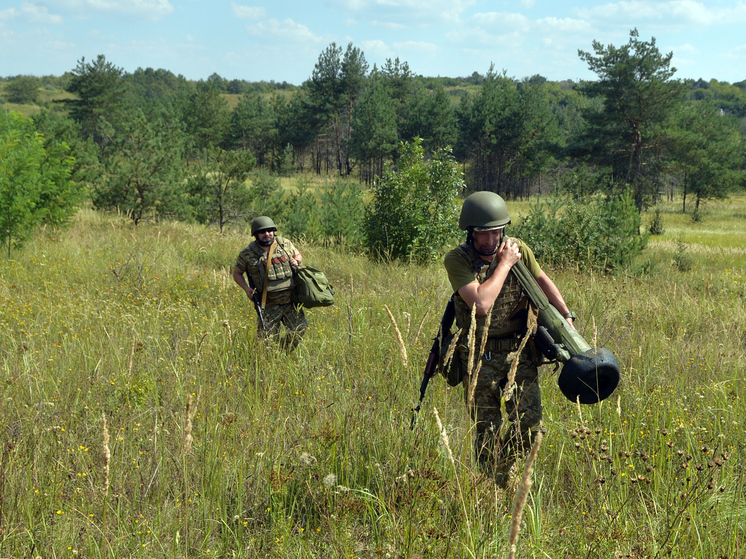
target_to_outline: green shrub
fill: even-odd
[[[284,193],[278,176],[263,170],[259,170],[252,173],[250,180],[251,184],[249,188],[249,197],[251,201],[251,206],[248,212],[247,219],[249,222],[258,216],[263,215],[270,216],[277,223],[281,223],[285,221],[290,212],[288,205],[285,199]]]
[[[380,180],[375,183],[373,203],[366,209],[365,224],[366,243],[371,256],[378,258],[412,259],[423,262],[440,257],[442,247],[452,242],[457,236],[456,224],[458,219],[458,193],[463,189],[463,178],[449,149],[442,149],[435,152],[430,161],[426,162],[420,138],[415,138],[414,143],[402,143],[396,165],[390,165]]]
[[[649,225],[648,230],[651,235],[662,235],[665,231],[660,209],[656,208],[652,219]]]
[[[358,183],[340,181],[317,190],[310,189],[304,182],[299,182],[298,193],[291,196],[288,205],[291,209],[285,229],[292,236],[303,237],[309,241],[320,244],[335,243],[354,248],[360,247],[363,241],[362,228],[364,216],[364,207],[362,199],[362,190]]]
[[[566,198],[557,198],[546,205],[540,203],[532,207],[528,216],[523,219],[511,233],[528,243],[540,261],[550,263],[558,267],[576,266],[580,269],[608,271],[624,267],[644,249],[648,236],[639,234],[640,218],[631,195],[628,191],[621,195],[604,198],[593,198],[584,203]]]
[[[688,272],[693,266],[693,259],[690,255],[686,253],[687,247],[686,243],[678,239],[677,244],[677,249],[673,259],[673,264],[679,272]]]

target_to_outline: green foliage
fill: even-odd
[[[373,202],[366,208],[365,224],[366,244],[371,255],[377,258],[386,257],[412,260],[423,262],[440,257],[442,247],[452,242],[457,235],[456,227],[458,211],[457,198],[464,186],[463,179],[449,150],[437,150],[429,162],[425,161],[421,140],[417,137],[414,142],[401,144],[397,166],[390,165],[382,178],[375,182]]]
[[[288,201],[290,212],[283,229],[293,238],[304,238],[308,241],[323,245],[332,244],[339,244],[354,250],[362,246],[363,234],[364,207],[361,187],[355,182],[339,180],[318,189],[310,189],[301,182],[297,194],[293,194]]]
[[[123,79],[124,71],[105,59],[105,55],[99,55],[94,62],[86,63],[85,57],[81,58],[77,66],[72,72],[72,76],[66,88],[68,92],[76,94],[76,99],[66,100],[65,104],[69,107],[70,115],[80,126],[83,139],[91,139],[102,149],[107,142],[105,131],[106,123],[117,124],[121,115],[128,84]]]
[[[230,147],[235,149],[250,150],[256,158],[258,165],[263,166],[267,161],[277,135],[275,120],[274,106],[266,101],[258,91],[251,91],[244,94],[231,114],[229,130],[229,141]]]
[[[221,146],[225,141],[230,125],[230,114],[225,100],[213,81],[200,81],[190,90],[186,92],[181,102],[181,116],[186,134],[190,138],[189,149],[197,153],[205,149]]]
[[[245,215],[250,205],[250,195],[246,181],[256,162],[250,151],[227,151],[217,148],[204,150],[196,165],[190,167],[187,185],[194,218],[200,223],[217,223],[222,234],[225,225]]]
[[[18,113],[0,110],[0,243],[7,245],[8,256],[13,246],[18,247],[29,238],[39,224],[64,225],[76,209],[79,201],[79,189],[70,180],[70,171],[73,161],[69,155],[67,146],[63,144],[52,144],[45,150],[43,137],[35,130],[32,122]]]
[[[292,144],[286,144],[286,145],[279,155],[276,167],[278,175],[284,177],[291,176],[296,170],[294,162],[294,152]]]
[[[697,209],[702,200],[724,198],[736,188],[742,173],[743,159],[743,138],[738,129],[736,120],[722,116],[717,108],[709,100],[696,103],[688,102],[678,107],[672,117],[668,132],[671,149],[671,167],[673,172],[680,177],[684,194],[684,203],[689,195],[694,195]]]
[[[665,231],[662,214],[660,208],[656,208],[652,219],[648,227],[648,230],[651,235],[662,235]]]
[[[8,81],[5,87],[5,92],[7,96],[7,100],[12,103],[25,104],[33,104],[37,102],[39,95],[40,80],[33,76],[19,76]]]
[[[491,67],[479,92],[474,98],[464,98],[457,112],[460,132],[459,147],[462,156],[473,160],[469,181],[470,186],[477,190],[488,190],[514,197],[525,196],[531,179],[545,171],[549,162],[549,148],[552,142],[558,141],[556,116],[550,109],[545,85],[527,82],[518,84],[504,73],[499,74]]]
[[[95,183],[92,194],[92,199],[95,207],[105,209],[116,209],[125,213],[136,225],[146,218],[161,216],[176,218],[188,218],[190,213],[183,183],[185,140],[177,122],[166,118],[147,119],[141,109],[132,109],[128,119],[123,120],[120,129],[109,134],[113,141],[106,149],[102,174]]]
[[[270,216],[276,223],[281,222],[286,219],[290,212],[289,206],[286,200],[285,193],[280,183],[279,176],[260,169],[252,172],[249,177],[249,190],[250,208],[246,217],[249,222],[255,217],[261,215]]]
[[[676,69],[670,66],[673,53],[663,54],[657,48],[655,38],[641,42],[637,29],[632,29],[628,43],[620,47],[593,42],[593,53],[579,50],[579,56],[598,77],[597,81],[584,82],[580,89],[586,96],[603,98],[603,111],[591,106],[585,113],[588,125],[574,149],[598,165],[612,168],[615,182],[632,185],[636,205],[639,212],[653,195],[660,171],[658,147],[662,140],[664,124],[672,111],[685,95],[685,83],[672,79]]]
[[[620,196],[599,197],[581,202],[569,199],[556,198],[548,207],[541,203],[535,204],[528,215],[518,224],[512,234],[526,242],[533,250],[540,262],[546,262],[557,267],[576,267],[580,269],[607,271],[623,268],[646,247],[647,237],[639,234],[641,218],[636,208],[630,191]]]
[[[681,272],[686,272],[692,269],[694,262],[692,256],[687,253],[687,244],[680,240],[677,240],[677,249],[672,261],[676,269]]]
[[[375,176],[380,176],[383,172],[384,161],[390,158],[396,149],[397,130],[396,121],[396,111],[391,98],[386,89],[382,76],[376,71],[367,81],[361,92],[354,114],[350,147],[351,155],[357,159],[360,165],[361,178],[369,185]]]

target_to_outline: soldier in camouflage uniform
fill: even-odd
[[[550,301],[571,325],[574,317],[554,283],[539,266],[530,248],[520,240],[506,237],[503,230],[511,221],[503,198],[492,192],[477,192],[468,197],[463,204],[459,224],[460,228],[467,231],[467,241],[445,255],[444,262],[454,294],[457,327],[462,330],[457,350],[463,371],[469,371],[469,350],[466,338],[471,326],[472,309],[476,307],[475,347],[480,348],[485,328],[489,323],[484,355],[475,355],[476,362],[464,382],[468,409],[475,424],[474,456],[482,469],[494,477],[499,485],[506,484],[512,463],[530,447],[534,435],[541,429],[542,409],[538,378],[538,364],[542,360],[532,342],[528,342],[518,357],[514,393],[504,402],[510,425],[501,438],[501,402],[512,362],[526,332],[530,303],[511,267],[522,259]],[[473,389],[473,402],[468,401]]]
[[[253,220],[251,232],[255,239],[239,254],[233,272],[233,279],[246,293],[250,300],[254,297],[255,291],[246,281],[244,274],[250,275],[263,311],[265,328],[258,324],[258,334],[268,339],[279,339],[280,345],[291,351],[297,346],[306,330],[308,325],[303,309],[291,302],[291,293],[295,282],[293,269],[299,266],[303,257],[289,240],[275,234],[276,227],[272,219],[263,215]],[[283,324],[285,328],[285,336],[279,336]]]

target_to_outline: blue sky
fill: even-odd
[[[619,46],[627,42],[631,28],[637,28],[643,41],[655,37],[660,51],[674,53],[673,65],[678,69],[676,77],[714,79],[734,83],[746,78],[746,1],[643,0],[605,1],[561,0],[324,0],[0,0],[0,76],[61,74],[74,68],[82,57],[89,61],[100,54],[129,73],[140,67],[164,68],[192,80],[205,79],[215,72],[227,79],[286,81],[298,85],[309,78],[320,53],[333,41],[344,47],[351,42],[363,51],[371,67],[397,57],[419,75],[457,77],[486,72],[494,62],[495,69],[517,79],[539,73],[551,80],[596,78],[578,57],[578,49],[592,51],[592,40]]]

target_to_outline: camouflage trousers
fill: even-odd
[[[299,344],[308,326],[307,320],[305,316],[303,308],[292,303],[267,306],[264,310],[264,319],[266,328],[262,329],[260,322],[257,329],[258,336],[262,336],[269,341],[277,341],[280,346],[291,351]],[[285,332],[281,336],[281,326],[284,326]]]
[[[510,398],[503,403],[510,425],[500,437],[503,418],[502,405],[510,367],[509,351],[488,352],[481,358],[478,372],[464,379],[465,396],[472,420],[475,424],[474,454],[480,469],[491,475],[500,483],[506,482],[508,473],[515,460],[525,454],[530,448],[534,437],[541,428],[542,414],[541,396],[538,380],[538,369],[533,359],[533,349],[527,346],[520,355],[515,378],[516,384]],[[475,376],[474,401],[469,405],[470,386]],[[469,358],[462,356],[465,363]]]

